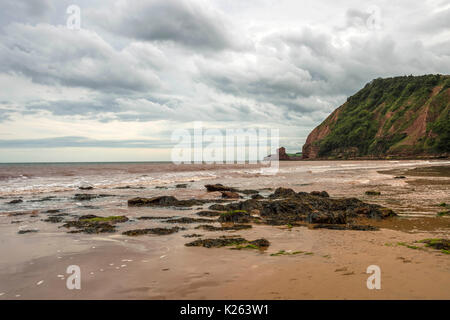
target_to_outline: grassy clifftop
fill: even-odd
[[[450,76],[438,75],[427,75],[423,76],[406,76],[382,79],[375,79],[354,95],[348,98],[346,102],[332,113],[329,117],[311,132],[303,148],[303,158],[309,159],[320,158],[355,158],[359,157],[382,158],[389,156],[407,157],[422,156],[448,156],[450,152]]]

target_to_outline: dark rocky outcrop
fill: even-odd
[[[221,194],[222,194],[222,198],[231,199],[236,199],[240,198],[239,194],[235,192],[229,191],[222,191]]]
[[[198,223],[213,223],[217,221],[213,220],[201,218],[182,217],[182,218],[171,219],[164,221],[167,223],[179,223],[183,224]]]
[[[200,205],[204,203],[199,200],[193,200],[195,199],[187,200],[179,200],[172,196],[156,196],[158,197],[147,198],[143,198],[139,197],[128,200],[128,206],[180,206],[187,207],[195,205]]]
[[[16,204],[21,203],[24,201],[21,199],[15,199],[10,201],[9,200],[8,204]]]
[[[119,216],[101,217],[94,215],[84,215],[75,220],[66,222],[62,227],[69,228],[75,228],[78,230],[68,231],[71,233],[79,233],[81,232],[90,234],[95,233],[111,233],[116,231],[115,224],[124,222],[128,221],[128,218],[124,216]]]
[[[378,205],[365,203],[355,198],[334,199],[327,197],[301,192],[295,193],[292,189],[280,188],[271,195],[271,199],[257,200],[251,199],[228,204],[218,207],[221,211],[232,212],[238,210],[242,210],[248,213],[241,216],[249,219],[249,213],[258,211],[263,223],[278,225],[300,222],[317,223],[346,224],[357,218],[362,218],[381,219],[397,215],[391,210]],[[239,217],[236,213],[226,219],[233,219]]]
[[[199,239],[185,244],[185,246],[201,246],[207,248],[219,247],[236,245],[249,242],[247,240],[243,238],[238,237],[236,238],[227,238],[205,239]]]
[[[155,228],[139,229],[129,230],[122,233],[123,235],[132,236],[137,236],[150,234],[159,235],[167,235],[178,232],[178,231],[183,230],[184,230],[184,228],[178,227],[174,227],[172,228]]]
[[[228,202],[224,199],[206,200],[195,199],[183,200],[179,200],[172,196],[155,196],[157,197],[147,198],[137,197],[128,200],[128,206],[150,206],[173,207],[187,207],[198,206],[202,205],[206,203],[217,202]]]
[[[365,85],[365,87],[349,98],[308,135],[302,151],[303,159],[348,159],[363,158],[367,159],[382,158],[448,158],[450,154],[450,75],[425,75],[423,76],[405,76],[382,79],[375,79]]]
[[[142,217],[137,217],[138,220],[158,220],[173,219],[177,217],[175,216],[140,216]]]
[[[318,196],[322,197],[329,198],[329,194],[325,191],[313,191],[309,193],[312,195]]]
[[[220,215],[220,212],[214,211],[202,211],[195,213],[200,216],[211,217],[215,217]]]
[[[218,221],[223,223],[223,222],[244,223],[250,222],[250,215],[247,211],[241,210],[233,210],[220,214]]]
[[[25,229],[27,230],[22,230],[18,231],[18,234],[23,234],[32,233],[36,233],[39,231],[35,229]]]
[[[222,238],[206,239],[199,239],[189,243],[185,244],[185,246],[200,246],[208,248],[215,248],[227,246],[237,246],[236,249],[249,248],[255,249],[262,248],[266,248],[270,246],[270,242],[264,238],[251,241],[245,239],[240,237],[220,237]],[[241,246],[244,244],[245,246]]]
[[[234,224],[230,225],[227,225],[218,227],[210,225],[200,225],[195,228],[196,229],[202,229],[208,231],[232,231],[248,229],[252,228],[252,225],[246,224]]]
[[[316,224],[311,226],[311,228],[316,229],[321,229],[342,230],[347,230],[366,231],[375,231],[379,230],[379,228],[374,226],[366,225],[361,225],[341,224]]]
[[[75,194],[74,196],[74,200],[81,201],[87,201],[98,198],[111,197],[114,195],[104,194]]]
[[[225,186],[221,184],[207,184],[209,185],[205,185],[205,187],[207,190],[207,192],[226,191],[236,192],[237,190],[237,189],[230,187]]]

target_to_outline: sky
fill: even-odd
[[[118,0],[60,1],[40,0],[1,0],[0,8],[0,162],[99,161],[169,161],[174,143],[170,138],[175,129],[191,129],[199,121],[205,129],[279,129],[280,143],[290,152],[300,152],[309,132],[352,95],[374,78],[404,75],[450,74],[450,2],[446,0],[350,1],[240,0],[156,0],[142,1]],[[80,10],[71,11],[73,4]]]

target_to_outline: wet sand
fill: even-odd
[[[450,203],[448,177],[424,175],[408,175],[406,169],[450,164],[442,161],[323,161],[281,163],[280,173],[275,176],[262,176],[253,168],[249,170],[236,169],[214,170],[209,179],[191,179],[186,190],[172,187],[178,182],[186,181],[186,176],[167,183],[168,189],[157,189],[153,186],[142,190],[121,190],[104,188],[100,191],[114,193],[117,197],[96,200],[82,205],[91,205],[99,209],[85,209],[63,201],[43,205],[36,215],[11,216],[12,209],[0,215],[0,299],[450,299],[450,255],[414,242],[426,238],[449,238],[450,218],[434,216],[443,209],[437,205],[442,202]],[[197,207],[192,210],[126,207],[126,199],[133,196],[174,195],[179,199],[200,198],[218,198],[219,194],[205,192],[203,185],[207,183],[220,183],[241,188],[255,189],[289,187],[297,191],[326,190],[333,197],[356,197],[366,202],[380,204],[393,209],[402,216],[398,219],[368,223],[381,227],[381,231],[343,231],[297,227],[254,225],[252,229],[228,232],[210,232],[194,229],[195,225],[183,225],[187,229],[171,235],[131,237],[121,235],[122,231],[144,227],[169,225],[163,222],[134,220],[119,226],[119,232],[112,234],[69,234],[57,224],[42,222],[44,208],[64,208],[69,214],[125,215],[131,219],[141,216],[179,216],[196,217]],[[217,237],[221,235],[239,235],[250,240],[264,237],[272,243],[266,251],[245,249],[213,248],[184,247],[184,244],[195,239],[182,237],[196,232],[206,237]],[[79,265],[82,271],[81,290],[68,290],[66,268],[70,265]],[[366,269],[370,265],[378,265],[381,269],[381,290],[368,290]],[[18,235],[18,228],[36,228],[40,232]],[[401,170],[407,179],[393,179],[398,172],[378,173],[392,169]],[[80,190],[58,192],[58,198],[69,197]],[[381,196],[365,196],[365,190],[381,191]],[[271,256],[281,250],[290,253],[301,251],[303,253]],[[431,180],[430,184],[411,184],[417,180]],[[20,219],[21,223],[10,223]]]

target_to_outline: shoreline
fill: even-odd
[[[448,163],[440,161],[418,164],[413,162],[387,163],[380,167],[379,163],[357,162],[330,162],[330,166],[298,165],[292,162],[282,164],[278,175],[269,177],[233,169],[215,172],[214,176],[192,182],[181,188],[175,186],[179,181],[174,181],[165,188],[115,189],[110,192],[115,196],[76,202],[72,198],[74,193],[99,194],[108,190],[67,191],[51,202],[30,202],[26,197],[21,205],[38,205],[37,213],[29,215],[0,215],[0,239],[4,245],[0,249],[0,299],[350,299],[449,299],[450,256],[417,241],[429,238],[449,238],[450,217],[436,217],[436,213],[444,209],[438,206],[441,202],[450,203],[448,178],[438,166],[449,167]],[[174,196],[178,199],[220,200],[220,192],[206,192],[204,185],[216,183],[233,186],[243,190],[257,187],[266,198],[278,187],[292,188],[297,192],[310,192],[316,190],[327,190],[332,199],[356,197],[367,203],[391,208],[401,214],[397,219],[370,220],[357,222],[377,227],[379,231],[368,231],[313,229],[303,226],[252,224],[253,228],[220,232],[195,229],[196,224],[172,224],[156,220],[138,220],[144,216],[158,216],[199,219],[195,212],[208,209],[203,205],[196,205],[189,209],[170,207],[128,207],[125,202],[134,196]],[[101,216],[126,216],[130,221],[116,224],[118,232],[97,234],[69,233],[61,225],[42,221],[53,214],[43,213],[48,209],[59,209],[66,221],[88,214]],[[185,244],[196,239],[184,237],[194,233],[201,234],[203,239],[234,236],[252,240],[264,238],[270,242],[270,246],[264,250],[186,247]],[[169,235],[149,235],[130,237],[121,234],[126,230],[151,227],[170,228],[181,225],[185,229]],[[80,265],[82,272],[82,290],[66,290],[67,265]],[[368,290],[366,268],[374,264],[380,266],[382,273],[382,290]],[[365,190],[382,191],[378,196],[363,195]],[[39,230],[26,234],[17,234],[18,228]],[[403,179],[394,179],[398,169],[407,176]],[[390,173],[388,165],[396,166]],[[251,198],[247,195],[239,201]],[[434,168],[430,174],[428,167]],[[262,190],[270,186],[272,190]]]

